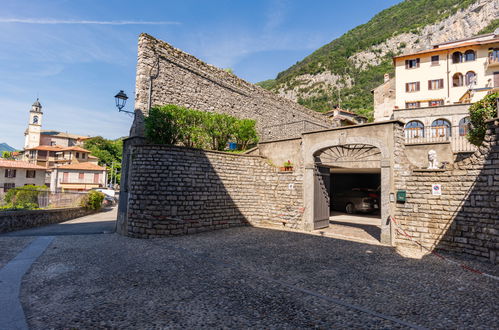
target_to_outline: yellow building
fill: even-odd
[[[395,67],[396,91],[395,109],[407,109],[472,103],[481,99],[492,89],[499,86],[499,31],[471,38],[438,44],[431,49],[420,51],[415,53],[398,56],[393,59]]]

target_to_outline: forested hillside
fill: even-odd
[[[384,73],[390,73],[393,77],[392,56],[429,47],[434,43],[461,38],[492,31],[498,25],[499,7],[497,0],[406,0],[377,14],[368,22],[353,29],[317,50],[299,62],[277,75],[276,80],[266,80],[259,85],[296,101],[305,106],[318,111],[327,111],[334,105],[341,104],[342,108],[350,109],[362,114],[370,116],[372,112],[372,89],[382,83]]]

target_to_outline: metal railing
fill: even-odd
[[[405,128],[405,144],[418,144],[441,143],[450,143],[453,152],[473,152],[477,150],[477,147],[469,142],[466,137],[468,130],[468,126],[455,126],[451,127],[447,126],[431,126],[427,127]]]
[[[15,188],[11,188],[6,191],[2,188],[0,188],[0,206],[5,206],[9,204],[6,199],[8,191],[14,190],[15,191],[24,191],[28,193],[29,197],[13,197],[14,200],[10,200],[10,204],[15,204],[15,198],[22,198],[26,201],[36,204],[37,208],[49,209],[56,208],[66,208],[79,207],[86,193],[87,192],[53,192],[46,190],[27,189],[22,187],[17,187]]]

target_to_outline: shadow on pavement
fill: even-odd
[[[49,236],[74,235],[108,234],[114,233],[116,221],[112,220],[113,221],[102,221],[79,223],[64,223],[56,224],[8,233],[0,235],[0,237],[9,237],[32,236]]]

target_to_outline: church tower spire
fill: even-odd
[[[42,106],[38,98],[31,107],[29,114],[29,120],[28,127],[25,133],[25,142],[24,149],[36,147],[40,145],[40,138],[42,119],[43,114],[42,110]]]

